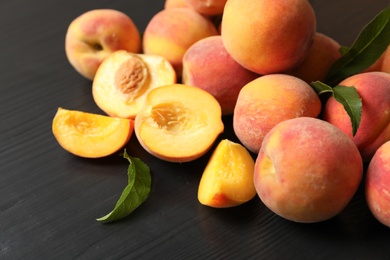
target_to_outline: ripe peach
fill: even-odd
[[[185,0],[188,5],[189,6],[199,13],[205,15],[213,16],[222,14],[227,0]]]
[[[102,61],[111,53],[117,50],[124,50],[136,53],[141,51],[141,38],[138,29],[130,17],[120,11],[109,9],[99,9],[86,12],[75,19],[71,22],[66,33],[65,46],[66,55],[70,63],[78,73],[90,80],[94,78],[96,72]]]
[[[198,88],[181,84],[172,84],[159,87],[150,91],[147,97],[135,119],[135,124],[134,129],[139,142],[144,149],[154,156],[163,160],[174,162],[186,162],[194,160],[200,157],[208,151],[220,133],[222,133],[224,128],[221,113],[221,107],[215,98],[207,92]]]
[[[260,77],[250,82],[243,87],[239,94],[233,116],[233,126],[235,134],[244,146],[253,153],[257,153],[261,146],[264,137],[270,129],[278,123],[287,119],[304,116],[311,117],[317,117],[321,111],[321,102],[318,96],[309,84],[298,78],[289,75],[281,74],[272,74]]]
[[[234,109],[239,92],[243,86],[258,77],[259,75],[244,68],[233,59],[224,47],[221,36],[218,35],[205,38],[195,43],[188,49],[183,58],[183,67],[182,82],[185,84],[195,86],[205,90],[213,95],[217,99],[221,106],[223,115],[232,114]]]
[[[218,145],[214,151],[202,175],[198,189],[198,199],[201,204],[212,207],[219,208],[225,208],[240,205],[250,200],[256,196],[256,192],[253,181],[254,161],[249,152],[241,144],[233,142],[224,138]]]
[[[327,74],[329,70],[333,63],[341,57],[340,48],[340,44],[333,39],[328,36],[321,33],[316,33],[312,47],[311,47],[308,55],[299,66],[288,72],[287,73],[302,79],[308,83],[319,80],[320,81],[324,81]]]
[[[236,0],[230,0],[226,3],[222,18],[222,30],[221,34],[227,51],[243,66],[259,74],[281,73],[292,69],[300,64],[308,54],[313,41],[316,30],[316,19],[314,11],[309,1],[305,0],[287,0],[283,1],[265,0],[254,0],[250,1]]]
[[[156,55],[136,54],[122,50],[113,53],[104,60],[98,70],[92,84],[92,92],[95,103],[107,114],[114,117],[129,118],[134,119],[139,110],[146,98],[147,93],[155,88],[168,84],[172,84],[176,82],[176,75],[172,66],[164,57]]]
[[[164,9],[170,8],[185,7],[189,7],[187,3],[186,4],[186,0],[166,0],[164,4]]]
[[[328,99],[324,106],[323,119],[338,127],[352,139],[357,146],[362,155],[363,159],[369,161],[375,152],[382,144],[390,139],[390,74],[383,72],[366,72],[350,76],[338,84],[349,87],[354,86],[362,100],[362,112],[360,124],[356,134],[352,137],[352,128],[351,121],[343,106],[332,97]]]
[[[383,224],[390,227],[390,141],[388,141],[378,148],[369,164],[366,175],[365,190],[367,204],[374,217]]]
[[[268,208],[278,215],[289,220],[297,222],[318,222],[332,218],[342,211],[352,198],[361,182],[363,170],[363,163],[358,149],[348,136],[336,127],[320,119],[307,117],[301,117],[284,121],[276,125],[266,136],[255,163],[254,183],[259,197]]]
[[[149,54],[160,55],[166,58],[173,66],[178,77],[181,77],[182,69],[182,59],[186,51],[191,45],[199,40],[212,35],[217,35],[218,33],[216,26],[207,18],[190,8],[169,8],[161,11],[154,15],[145,29],[143,37],[143,50],[145,54]]]
[[[122,148],[129,140],[132,135],[134,124],[134,120],[115,118],[96,114],[58,108],[57,112],[52,123],[52,131],[59,144],[67,151],[77,156],[89,158],[98,158],[110,155]]]

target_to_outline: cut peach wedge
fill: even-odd
[[[247,202],[256,196],[256,192],[253,179],[254,171],[254,160],[245,147],[238,143],[236,143],[227,139],[223,139],[218,145],[210,158],[201,178],[198,190],[198,199],[201,204],[216,208],[224,208],[237,206]]]
[[[99,67],[94,78],[92,85],[92,92],[93,98],[98,107],[104,111],[108,115],[115,117],[134,119],[146,97],[147,93],[153,89],[164,85],[176,83],[176,74],[172,66],[164,57],[156,55],[138,54],[128,52],[123,50],[120,50],[113,53],[106,58]]]
[[[52,124],[52,131],[59,144],[67,151],[77,156],[88,158],[98,158],[110,155],[122,148],[129,140],[132,134],[134,127],[134,121],[130,119],[115,118],[107,116],[73,110],[58,108],[57,112],[54,117]]]
[[[163,160],[174,162],[186,162],[194,160],[200,157],[207,152],[224,128],[221,113],[221,108],[217,100],[209,93],[199,88],[182,84],[172,84],[153,89],[147,96],[146,101],[136,117],[135,122],[134,130],[138,140],[144,149],[154,156]]]

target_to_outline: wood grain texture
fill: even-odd
[[[256,198],[246,204],[236,208],[217,210],[200,205],[197,200],[197,186],[210,153],[195,162],[177,164],[160,161],[147,154],[133,137],[127,147],[129,155],[141,157],[152,169],[153,186],[149,199],[129,217],[116,223],[105,225],[99,223],[94,219],[109,213],[126,184],[127,161],[117,153],[105,159],[83,159],[70,155],[59,146],[51,132],[51,122],[58,107],[101,113],[92,100],[91,83],[76,73],[66,60],[64,49],[64,39],[67,27],[71,20],[85,11],[98,8],[113,8],[128,13],[142,31],[154,13],[163,8],[164,0],[111,1],[43,0],[32,2],[25,0],[1,0],[0,5],[0,215],[0,259],[253,259],[390,259],[390,231],[375,220],[367,210],[362,189],[346,209],[334,219],[318,224],[299,224],[290,222],[274,215]],[[374,15],[389,4],[387,0],[317,0],[312,2],[317,14],[319,31],[330,35],[343,44],[351,44],[362,26],[372,19]],[[226,132],[220,138],[235,139],[231,126],[231,118],[226,117]]]

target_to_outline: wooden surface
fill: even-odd
[[[376,221],[369,212],[364,202],[364,195],[361,188],[355,198],[341,214],[331,220],[315,224],[299,224],[287,221],[275,215],[264,206],[257,197],[243,206],[229,209],[213,209],[200,205],[197,199],[197,186],[209,155],[192,163],[177,164],[160,161],[152,157],[143,150],[134,136],[127,146],[129,154],[139,157],[149,165],[152,171],[153,185],[149,199],[130,216],[122,221],[107,225],[100,224],[94,219],[110,212],[126,183],[127,161],[116,154],[104,159],[83,159],[70,155],[59,146],[51,132],[51,122],[58,107],[101,113],[91,98],[91,83],[76,73],[65,58],[64,39],[67,27],[75,17],[88,10],[99,8],[112,8],[128,13],[142,32],[152,15],[162,9],[164,4],[163,0],[93,1],[64,0],[54,1],[1,0],[0,5],[0,235],[0,259],[251,259],[390,259],[390,230]],[[317,15],[318,30],[332,37],[344,45],[350,45],[362,27],[382,9],[389,4],[388,0],[311,0]],[[231,126],[231,117],[225,117],[226,131],[220,138],[235,139]]]

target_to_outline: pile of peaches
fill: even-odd
[[[249,201],[257,195],[268,208],[281,217],[298,222],[317,222],[329,219],[340,213],[352,199],[360,184],[364,181],[367,203],[374,216],[383,224],[390,227],[390,48],[368,69],[342,80],[339,85],[355,87],[362,101],[362,113],[360,125],[356,134],[352,135],[351,121],[343,106],[332,97],[322,101],[310,85],[311,81],[323,81],[332,64],[340,57],[340,45],[333,39],[316,31],[316,14],[308,0],[254,0],[250,1],[236,0],[167,0],[164,9],[153,16],[142,35],[130,17],[120,11],[105,9],[88,11],[71,21],[66,36],[65,47],[67,58],[75,70],[92,82],[92,96],[97,106],[107,115],[101,115],[59,108],[53,120],[52,128],[54,136],[64,149],[78,156],[97,158],[115,153],[129,141],[133,132],[143,148],[158,159],[183,163],[195,160],[206,154],[224,130],[223,116],[232,116],[234,132],[240,143],[224,139],[216,146],[203,173],[198,190],[198,198],[201,204],[217,208],[237,206]]]

